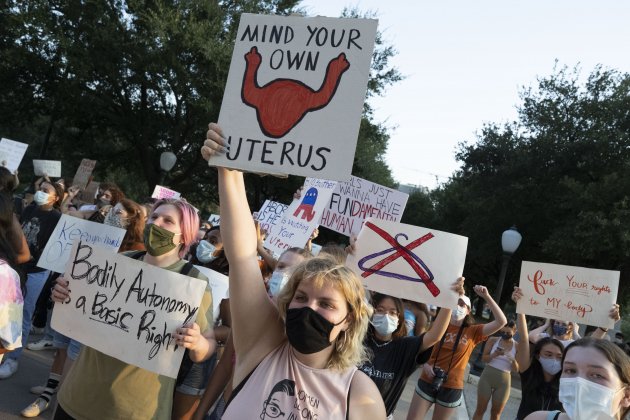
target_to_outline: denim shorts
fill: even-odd
[[[194,363],[181,384],[176,387],[176,391],[186,395],[197,396],[201,396],[204,392],[211,374],[216,364],[217,357],[216,352],[207,360],[200,363]]]
[[[82,347],[81,343],[56,331],[52,328],[53,336],[53,347],[60,349],[67,349],[67,355],[70,360],[75,361],[77,358]]]

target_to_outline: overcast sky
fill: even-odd
[[[310,15],[339,16],[344,6],[356,6],[363,11],[377,11],[380,29],[399,54],[391,61],[407,78],[388,89],[384,97],[373,101],[376,119],[392,128],[387,160],[397,182],[436,187],[436,180],[443,183],[459,167],[453,155],[459,142],[471,142],[485,122],[503,122],[515,119],[519,90],[524,86],[534,86],[537,76],[551,75],[557,58],[560,65],[574,66],[579,63],[585,77],[598,63],[625,72],[630,71],[630,2],[615,0],[585,1],[577,0],[479,1],[365,0],[358,1],[330,0],[307,0],[300,3]]]

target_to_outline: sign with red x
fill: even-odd
[[[371,290],[397,297],[451,308],[457,305],[458,296],[451,288],[453,284],[463,273],[467,246],[467,238],[449,233],[420,227],[374,219],[368,219],[358,235],[355,254],[348,257],[347,263],[361,278],[365,286]]]

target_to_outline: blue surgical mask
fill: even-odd
[[[551,375],[556,375],[561,369],[561,361],[555,358],[546,358],[542,356],[538,359],[544,371]]]
[[[213,255],[217,248],[212,244],[205,240],[199,241],[196,251],[196,256],[198,260],[202,263],[208,263],[214,260],[217,257]]]
[[[35,203],[39,206],[45,205],[49,202],[50,196],[49,194],[45,192],[40,190],[41,191],[37,191],[34,195],[34,199]]]
[[[399,318],[391,316],[387,314],[374,314],[372,318],[371,323],[374,327],[378,334],[385,336],[392,334],[398,327]]]
[[[282,270],[278,270],[273,272],[268,282],[269,292],[270,296],[277,296],[286,284],[290,278],[290,274],[286,271]]]

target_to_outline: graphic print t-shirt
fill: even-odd
[[[46,244],[55,228],[61,216],[60,212],[54,209],[48,211],[42,210],[36,204],[31,204],[23,210],[21,217],[21,224],[32,258],[31,260],[23,265],[28,273],[44,271],[45,270],[36,266],[36,265]]]
[[[376,341],[370,333],[366,340],[365,344],[373,353],[371,360],[358,367],[376,383],[383,399],[387,415],[393,413],[409,377],[419,365],[425,363],[430,358],[432,347],[419,354],[418,353],[423,341],[424,335],[416,337],[406,337],[394,340],[386,344]]]
[[[448,372],[447,380],[444,382],[443,387],[454,389],[463,389],[464,384],[463,380],[465,369],[474,348],[478,343],[487,340],[488,337],[483,335],[483,324],[470,326],[463,329],[457,348],[453,355],[453,349],[460,327],[449,324],[446,333],[446,337],[441,352],[439,343],[434,346],[429,362],[434,366],[439,367]],[[423,371],[420,378],[426,382],[431,383],[432,381]],[[451,356],[453,356],[450,371],[448,371]],[[439,358],[435,360],[439,350]]]

